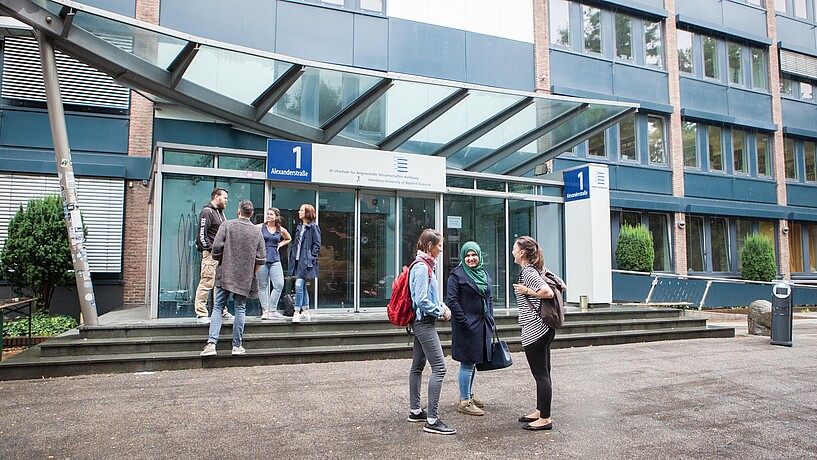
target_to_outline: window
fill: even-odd
[[[631,60],[633,59],[632,45],[632,19],[626,15],[617,13],[614,15],[615,19],[615,38],[616,56],[618,59]]]
[[[752,225],[752,221],[744,219],[736,219],[736,246],[738,257],[738,271],[742,271],[742,260],[741,253],[742,247],[744,243],[745,238],[753,233]]]
[[[588,139],[588,156],[593,157],[606,157],[605,138],[605,130]]]
[[[360,4],[360,9],[364,11],[371,11],[379,13],[383,12],[383,0],[359,0]]]
[[[707,130],[708,134],[709,167],[709,171],[724,171],[722,145],[722,128],[714,126],[709,126]]]
[[[807,231],[809,254],[809,271],[813,272],[817,272],[817,224],[811,224],[807,225],[808,231]]]
[[[645,48],[645,64],[651,66],[659,67],[663,68],[662,39],[661,26],[661,22],[651,22],[645,21],[644,24]]]
[[[687,216],[686,221],[687,257],[688,271],[696,271],[701,272],[705,271],[704,265],[705,261],[704,254],[704,226],[702,217],[697,217]]]
[[[792,81],[790,78],[783,76],[780,80],[780,89],[782,94],[794,95],[793,94],[793,90]]]
[[[735,173],[748,174],[748,164],[746,146],[746,132],[738,129],[733,129],[732,132],[733,160]]]
[[[794,13],[796,17],[804,19],[808,19],[807,3],[806,0],[794,0]]]
[[[771,159],[771,148],[772,144],[768,135],[762,134],[756,134],[756,140],[757,148],[758,176],[769,177],[771,176],[771,170],[770,168],[772,164]]]
[[[628,225],[634,227],[641,225],[641,214],[638,212],[633,212],[623,211],[621,214],[621,226]]]
[[[678,52],[679,70],[686,73],[693,74],[694,72],[693,45],[693,36],[690,32],[682,30],[677,30],[677,44]]]
[[[682,125],[683,152],[684,156],[684,166],[690,168],[698,168],[697,134],[697,127],[696,123],[688,122],[684,121]]]
[[[721,218],[709,218],[710,227],[711,243],[712,267],[713,272],[726,272],[730,271],[729,237],[728,230],[728,220]]]
[[[651,116],[647,116],[648,134],[648,138],[649,158],[651,163],[658,164],[666,164],[664,141],[664,121],[662,118]]]
[[[704,76],[709,78],[718,79],[719,77],[718,61],[717,40],[711,37],[706,37],[702,37],[704,64]]]
[[[787,11],[787,0],[774,0],[775,8],[775,10],[779,12],[786,13]]]
[[[793,222],[789,222],[790,229],[789,234],[790,269],[790,273],[799,273],[804,271],[803,249],[802,242],[802,235],[801,224]]]
[[[622,120],[619,125],[620,157],[623,160],[638,161],[636,150],[636,130],[635,125],[636,121],[635,116],[631,115]]]
[[[790,138],[786,138],[784,141],[784,152],[785,174],[787,179],[796,180],[797,178],[795,162],[795,145],[794,140]]]
[[[563,0],[551,0],[549,13],[550,17],[550,33],[551,43],[555,45],[566,47],[570,47],[569,20],[569,5],[567,1]]]
[[[586,6],[582,6],[583,18],[584,42],[584,50],[587,52],[602,54],[601,27],[601,11],[597,8]]]
[[[757,89],[761,89],[765,90],[768,89],[767,80],[766,59],[764,50],[757,48],[750,48],[750,51],[752,63],[752,86]]]
[[[800,98],[806,100],[813,100],[813,86],[809,83],[803,82],[799,82]]]
[[[654,250],[655,256],[654,260],[653,271],[672,271],[670,264],[670,250],[668,230],[668,216],[665,214],[649,214],[649,230],[653,238]]]
[[[817,162],[815,157],[816,153],[815,148],[815,143],[807,141],[804,144],[805,174],[805,179],[809,182],[813,182],[817,181],[817,169],[815,169]]]
[[[742,53],[741,52],[742,48],[739,44],[733,43],[727,43],[727,58],[729,74],[729,82],[738,85],[743,85]]]

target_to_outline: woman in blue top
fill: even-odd
[[[411,422],[424,422],[423,431],[445,435],[456,434],[456,429],[446,426],[438,417],[439,398],[443,379],[447,371],[442,348],[434,325],[437,319],[450,320],[451,312],[440,300],[434,269],[438,255],[443,251],[443,237],[438,231],[431,229],[424,229],[418,240],[416,261],[410,269],[409,284],[412,302],[415,309],[415,319],[412,324],[414,334],[413,359],[409,377],[410,413],[407,419]],[[430,362],[432,371],[428,386],[428,413],[421,408],[420,392],[422,383],[422,374],[427,361]]]
[[[483,267],[482,250],[476,242],[470,241],[464,244],[460,251],[460,264],[450,273],[447,284],[447,303],[452,313],[452,358],[460,363],[459,378],[460,402],[457,411],[467,415],[484,416],[484,402],[473,397],[472,387],[476,371],[476,365],[491,360],[491,351],[492,331],[494,323],[493,315],[492,282],[490,277]]]
[[[262,310],[261,320],[281,319],[285,318],[277,311],[277,306],[284,287],[284,279],[279,249],[287,245],[291,240],[290,234],[282,225],[282,219],[278,208],[272,207],[267,210],[264,223],[257,225],[261,230],[264,239],[266,251],[266,263],[260,267],[256,274],[258,280],[259,298]],[[273,288],[271,296],[268,289],[271,283]]]
[[[318,278],[318,257],[321,247],[321,233],[316,221],[316,210],[311,204],[302,204],[298,211],[299,223],[293,237],[293,246],[289,253],[289,274],[295,276],[295,305],[296,311],[292,319],[293,323],[312,320],[309,314],[309,296],[306,287],[306,278]]]

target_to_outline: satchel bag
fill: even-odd
[[[494,323],[493,328],[492,342],[491,346],[492,350],[492,356],[491,361],[477,364],[476,367],[478,371],[486,371],[507,368],[513,364],[511,356],[506,341],[500,340],[495,323]]]

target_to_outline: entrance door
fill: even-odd
[[[396,204],[396,198],[394,194],[380,194],[376,192],[361,191],[359,202],[360,209],[359,270],[360,287],[358,304],[360,311],[369,311],[375,308],[381,308],[387,305],[392,282],[395,276],[396,238],[395,224]]]
[[[319,276],[317,280],[317,291],[314,297],[317,301],[319,309],[330,308],[354,310],[355,278],[355,247],[356,231],[355,218],[356,192],[326,191],[320,190],[319,195],[318,221],[322,238],[322,246],[319,258]]]

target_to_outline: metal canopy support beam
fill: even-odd
[[[60,13],[60,17],[64,19],[62,31],[60,35],[64,38],[68,36],[76,14],[76,10],[72,8],[66,6],[62,8]]]
[[[382,96],[394,85],[394,80],[387,78],[383,78],[377,83],[334,116],[321,126],[323,133],[322,143],[328,143]]]
[[[560,143],[543,153],[521,164],[507,170],[499,173],[500,174],[521,175],[531,170],[537,165],[545,162],[553,158],[583,142],[588,138],[604,130],[617,123],[625,117],[635,112],[637,108],[631,108],[612,116],[596,124],[590,128],[575,135]]]
[[[35,33],[38,42],[45,86],[49,120],[51,129],[58,175],[62,192],[63,207],[66,215],[66,227],[71,247],[71,255],[81,311],[85,325],[98,325],[98,318],[94,293],[85,245],[85,238],[75,179],[68,140],[66,123],[61,96],[54,49],[50,40],[41,33]]]
[[[472,128],[436,150],[430,155],[437,156],[449,157],[461,150],[515,115],[534,102],[533,97],[525,97],[502,111]]]
[[[298,80],[302,76],[306,69],[305,65],[294,64],[285,72],[264,91],[252,104],[256,109],[254,120],[257,121],[261,120]]]
[[[423,129],[456,105],[464,99],[470,94],[469,90],[463,88],[456,91],[421,114],[382,140],[379,144],[380,149],[389,151],[393,151]]]
[[[201,45],[194,42],[188,42],[185,46],[169,65],[167,69],[171,74],[170,83],[170,88],[175,88],[181,80],[186,71],[199,51]]]
[[[500,147],[482,158],[471,163],[463,167],[464,170],[480,171],[490,166],[495,164],[534,141],[540,138],[560,125],[578,115],[589,107],[589,103],[583,103],[575,107],[569,109],[544,123],[544,124],[533,129]]]

